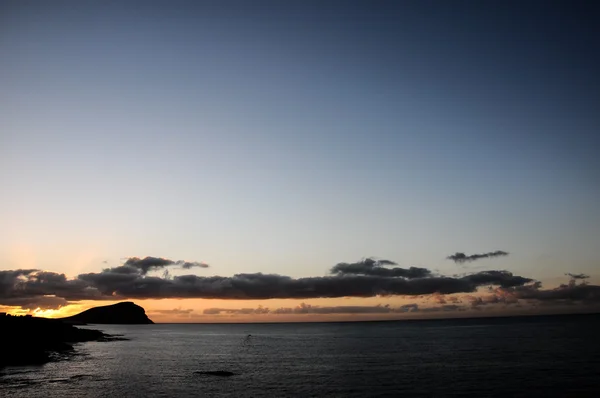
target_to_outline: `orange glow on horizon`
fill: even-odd
[[[36,308],[35,310],[31,311],[31,314],[36,317],[55,318],[61,317],[61,310],[62,308],[54,310],[55,309],[46,309]]]

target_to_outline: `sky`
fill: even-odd
[[[64,316],[94,306],[130,299],[143,306],[156,322],[227,322],[389,319],[393,318],[599,311],[600,173],[600,56],[599,8],[593,1],[285,1],[68,1],[6,1],[0,7],[0,311]],[[448,256],[493,253],[507,253],[462,261]],[[424,270],[418,276],[402,273],[411,267]]]

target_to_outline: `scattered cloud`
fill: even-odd
[[[484,285],[498,285],[502,287],[508,287],[521,286],[534,281],[533,279],[517,276],[508,271],[503,271],[493,270],[491,271],[483,271],[464,276],[461,278],[471,282],[479,286]]]
[[[582,273],[579,274],[567,273],[565,275],[570,277],[573,279],[588,279],[589,277],[590,276]]]
[[[567,284],[563,284],[556,288],[552,289],[542,289],[540,284],[535,284],[502,289],[503,293],[511,296],[518,300],[534,300],[540,302],[566,302],[588,304],[600,304],[600,286],[587,284],[585,282],[577,284],[575,278]]]
[[[393,312],[393,309],[386,305],[366,306],[319,306],[302,303],[298,306],[291,308],[279,308],[273,311],[273,313],[280,314],[285,314],[289,313],[298,314],[373,314],[388,313]]]
[[[503,256],[506,256],[510,253],[503,251],[495,251],[481,254],[477,254],[467,255],[461,252],[457,252],[453,255],[446,257],[456,263],[462,263],[475,261],[481,259],[487,258],[491,258]]]
[[[419,311],[419,304],[408,304],[398,307],[391,307],[388,305],[362,306],[321,306],[302,303],[294,307],[280,307],[272,310],[267,307],[233,309],[215,308],[209,308],[202,311],[206,315],[233,314],[263,314],[280,315],[284,314],[288,315],[292,314],[296,315],[307,314],[380,314],[415,312]]]
[[[151,257],[146,257],[142,259],[135,257],[130,257],[125,261],[124,266],[140,269],[142,274],[147,274],[151,270],[155,270],[160,269],[171,266],[179,266],[184,269],[190,269],[195,267],[204,268],[208,268],[210,265],[200,262],[189,262],[181,260],[176,261],[168,259],[163,258]]]
[[[208,308],[203,311],[203,314],[208,315],[217,315],[222,313],[231,314],[265,314],[270,313],[270,309],[260,306],[257,308],[244,308],[238,309],[216,308]]]
[[[405,312],[416,312],[420,309],[419,308],[418,304],[414,303],[410,304],[406,304],[401,306],[396,309],[396,312],[404,313]]]
[[[188,316],[194,312],[194,310],[192,309],[188,309],[174,308],[176,309],[171,309],[155,310],[149,311],[149,313],[154,314],[168,315],[181,316]]]
[[[504,289],[500,288],[495,290],[492,294],[486,295],[470,295],[464,296],[465,300],[469,302],[472,308],[477,308],[488,305],[493,304],[505,304],[503,305],[516,304],[519,300],[512,295],[506,293]]]
[[[61,297],[51,296],[33,296],[31,297],[22,297],[8,298],[2,299],[2,303],[4,306],[19,307],[23,309],[29,310],[33,310],[37,309],[46,310],[50,309],[55,310],[63,307],[69,304],[67,300]]]
[[[427,297],[428,300],[431,300],[438,304],[445,304],[447,303],[446,298],[446,296],[438,293],[436,292]]]
[[[446,312],[461,311],[465,311],[466,309],[465,307],[453,304],[449,304],[440,306],[432,307],[422,308],[418,311],[426,313],[437,312]]]
[[[398,265],[394,262],[389,260],[376,260],[372,258],[366,258],[359,262],[351,263],[339,263],[330,270],[331,274],[344,275],[366,275],[390,277],[402,277],[410,279],[427,277],[431,275],[431,271],[427,269],[415,267],[405,268],[396,267],[392,268],[385,268],[385,266]]]

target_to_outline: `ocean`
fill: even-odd
[[[76,353],[68,359],[34,367],[11,367],[0,370],[0,395],[10,397],[270,397],[424,397],[437,396],[489,397],[600,397],[600,315],[554,316],[445,320],[342,323],[93,325],[87,326],[111,334],[120,334],[130,340],[105,342],[89,342],[76,345]],[[198,373],[217,370],[235,373],[230,378]]]

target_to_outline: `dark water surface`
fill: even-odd
[[[600,397],[600,314],[542,317],[359,323],[260,324],[211,325],[207,324],[97,325],[92,327],[113,334],[123,334],[130,341],[92,342],[77,345],[77,354],[68,360],[50,363],[40,367],[14,367],[0,370],[0,395],[14,397],[186,397],[219,396],[242,397],[330,396],[351,397],[415,396],[532,397]],[[234,372],[231,377],[194,373],[212,371]]]

